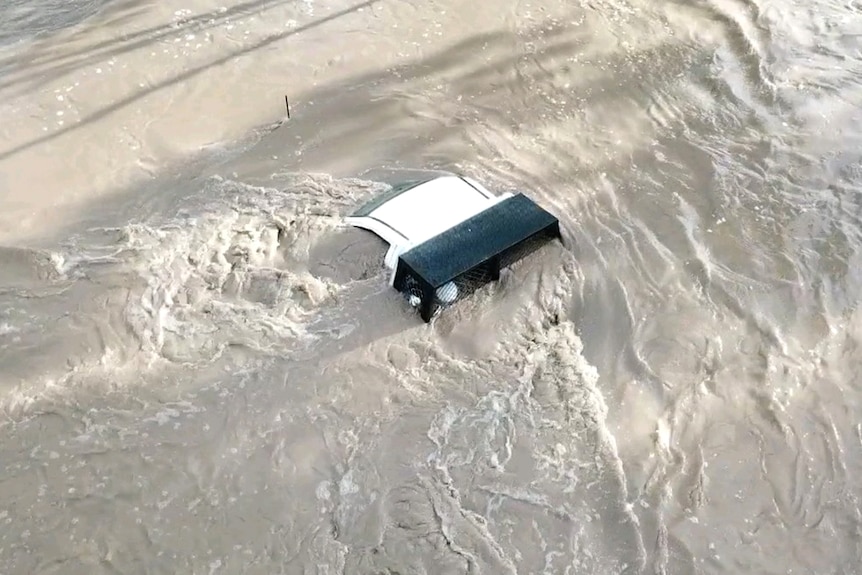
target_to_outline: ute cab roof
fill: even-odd
[[[479,183],[467,177],[456,175],[445,175],[399,183],[364,205],[345,220],[348,224],[371,231],[388,243],[390,247],[383,262],[390,271],[395,269],[399,255],[487,209],[511,196],[511,192],[495,196]]]

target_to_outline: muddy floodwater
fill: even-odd
[[[0,5],[0,574],[658,574],[856,574],[862,568],[862,3],[830,0],[428,0],[9,0]],[[417,170],[465,173],[496,192],[524,192],[559,218],[564,237],[514,266],[495,282],[425,325],[388,283],[380,238],[344,225],[343,216]]]

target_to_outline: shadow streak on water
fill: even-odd
[[[131,94],[96,111],[81,118],[80,122],[62,127],[50,133],[23,143],[12,148],[0,151],[0,161],[36,146],[76,130],[83,126],[109,116],[113,113],[130,105],[149,95],[179,83],[189,80],[210,69],[224,64],[240,56],[252,53],[285,39],[322,25],[375,4],[382,0],[367,0],[350,7],[288,31],[270,36],[265,39],[215,59],[202,66],[194,67]]]
[[[95,16],[109,12],[119,12],[132,11],[140,4],[140,0],[9,0],[0,4],[0,47],[19,42],[33,40],[71,28]],[[14,61],[10,58],[0,59],[0,69]],[[4,87],[9,84],[2,80],[0,87]]]
[[[92,43],[85,43],[79,47],[56,54],[38,52],[38,48],[24,61],[18,55],[0,59],[0,67],[16,65],[16,71],[0,81],[0,90],[17,85],[16,90],[9,93],[19,95],[35,92],[50,79],[60,76],[73,74],[95,63],[146,47],[155,45],[166,39],[175,37],[185,32],[199,33],[218,26],[235,18],[259,15],[272,7],[285,4],[280,0],[250,0],[242,3],[200,14],[171,23],[140,30],[109,40]],[[110,20],[107,25],[118,26],[117,20],[132,17],[139,6],[141,0],[127,0],[118,4],[115,0],[102,0],[110,9],[104,17]],[[80,19],[93,15],[80,10]]]

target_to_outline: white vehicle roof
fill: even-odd
[[[394,271],[399,255],[464,221],[512,195],[510,192],[496,197],[480,184],[469,178],[455,175],[445,175],[423,180],[402,183],[366,204],[345,220],[348,224],[371,231],[379,236],[391,246],[384,260],[386,267]]]

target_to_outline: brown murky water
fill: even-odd
[[[860,288],[862,284],[862,5],[855,2],[640,2],[409,2],[405,0],[71,2],[54,11],[49,3],[18,0],[2,8],[0,69],[0,573],[591,573],[859,573],[862,562],[862,409]],[[387,285],[379,239],[344,227],[340,217],[414,168],[461,171],[497,190],[524,190],[563,222],[566,244],[550,246],[429,326],[422,323]],[[291,98],[291,119],[284,118],[284,94]]]

